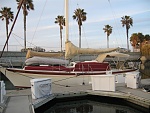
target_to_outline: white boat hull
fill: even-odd
[[[32,70],[28,71],[29,70],[15,69],[10,69],[12,68],[7,69],[3,67],[0,67],[0,71],[10,80],[15,87],[31,87],[30,79],[43,78],[50,78],[52,80],[52,84],[54,84],[62,86],[75,86],[85,84],[90,84],[91,82],[91,76],[94,75],[100,75],[98,76],[105,75],[113,75],[115,76],[120,74],[124,74],[128,72],[132,72],[136,71],[136,69],[130,70],[121,70],[117,71],[117,70],[110,72],[112,71],[106,71],[96,72],[80,73],[82,72],[78,73],[72,72],[73,73],[61,72],[56,72],[36,70]]]
[[[81,76],[71,75],[45,75],[38,74],[22,73],[12,72],[7,70],[6,68],[1,67],[0,70],[12,83],[15,87],[31,87],[30,79],[31,81],[31,79],[40,78],[51,78],[53,84],[59,85],[62,86],[73,86],[78,85],[87,84],[91,83],[91,79],[90,76],[86,76],[80,75]]]

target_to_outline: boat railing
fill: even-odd
[[[86,69],[82,63],[82,72],[86,71],[85,70],[89,71],[93,71],[92,67],[88,64],[88,67]]]
[[[119,69],[124,70],[129,69],[133,69],[137,68],[138,70],[140,63],[141,62],[135,62],[131,61],[127,60],[129,61],[119,62],[114,62],[110,64],[111,69]]]
[[[93,71],[92,67],[89,65],[88,66],[91,71]]]
[[[106,71],[109,71],[111,67],[110,68],[110,64],[109,64],[106,69]]]
[[[13,68],[13,66],[10,59],[8,59],[0,58],[0,64],[1,66],[6,67]]]
[[[87,72],[91,71],[89,72],[96,71],[105,71],[110,70],[110,66],[109,65],[107,66],[105,65],[104,67],[99,65],[100,64],[90,64],[84,65],[86,64],[81,64],[77,66],[75,66],[74,71],[78,71]]]

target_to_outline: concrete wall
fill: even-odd
[[[3,64],[4,66],[13,67],[11,66],[18,67],[19,67],[23,65],[25,60],[26,52],[11,51],[7,52],[4,52],[1,58],[0,59],[0,64]],[[1,51],[0,53],[1,55]]]

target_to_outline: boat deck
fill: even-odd
[[[128,88],[124,85],[126,84],[116,84],[116,90],[115,92],[97,91],[93,91],[91,85],[83,85],[71,87],[67,87],[59,86],[52,84],[52,95],[48,96],[44,98],[36,99],[37,100],[32,99],[31,94],[31,89],[15,90],[8,90],[6,96],[7,97],[5,103],[0,105],[0,112],[5,113],[12,113],[10,112],[19,113],[34,113],[34,109],[35,109],[52,100],[55,98],[56,98],[73,97],[91,95],[104,96],[111,97],[122,98],[130,102],[135,103],[150,110],[150,93],[148,92],[142,91],[144,90],[140,88],[138,89],[134,89]],[[142,79],[141,81],[142,85],[150,85],[150,79]]]

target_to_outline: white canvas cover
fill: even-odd
[[[67,65],[70,63],[68,62],[70,61],[61,59],[53,58],[43,57],[39,57],[35,56],[35,57],[30,58],[25,61],[26,66],[27,65],[36,64],[48,64],[55,65],[53,64]]]
[[[103,62],[104,60],[107,56],[116,57],[120,58],[121,57],[125,57],[125,58],[130,56],[130,55],[122,53],[116,52],[112,52],[108,53],[100,54],[95,60],[99,62]]]

